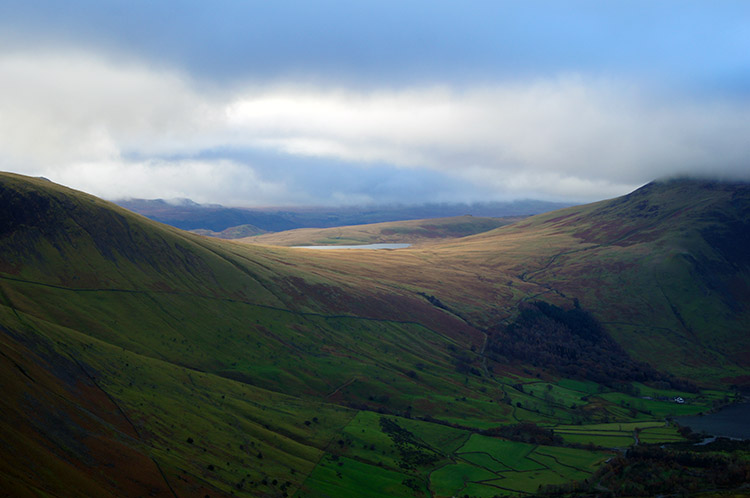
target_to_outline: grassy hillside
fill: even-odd
[[[684,180],[650,184],[625,197],[579,209],[571,209],[539,217],[527,225],[521,223],[512,230],[520,232],[546,234],[545,239],[553,249],[534,267],[519,268],[523,281],[540,283],[562,298],[578,298],[583,308],[593,310],[615,337],[628,351],[653,364],[697,379],[716,378],[728,383],[746,383],[744,377],[750,364],[750,337],[745,333],[750,325],[750,186],[718,184]]]
[[[321,271],[331,268],[398,286],[407,285],[439,300],[443,305],[482,329],[504,324],[517,314],[519,303],[540,298],[571,308],[575,300],[601,320],[608,330],[631,355],[677,374],[724,384],[746,384],[750,353],[750,337],[745,333],[750,327],[750,248],[748,220],[750,211],[750,188],[746,185],[716,184],[687,180],[651,184],[623,198],[553,212],[455,242],[382,254],[361,252],[355,256],[333,252],[306,256]]]
[[[564,438],[591,437],[596,423],[637,422],[649,427],[665,415],[699,413],[726,399],[727,391],[678,392],[690,402],[684,405],[639,399],[635,389],[672,395],[666,386],[625,381],[620,388],[562,376],[554,370],[488,354],[495,329],[516,319],[520,304],[542,299],[569,307],[575,297],[598,318],[632,357],[651,359],[655,368],[735,383],[748,372],[745,335],[729,335],[747,324],[746,261],[728,240],[747,218],[747,190],[686,184],[659,186],[621,200],[565,210],[445,244],[391,252],[348,251],[344,254],[242,244],[206,238],[161,225],[95,198],[39,179],[2,173],[0,182],[0,363],[4,416],[0,422],[0,484],[12,496],[154,496],[488,496],[534,492],[539,484],[558,484],[591,476],[624,440],[618,432],[594,447],[577,446]],[[643,201],[663,211],[650,218],[629,217]],[[650,434],[653,442],[680,438],[672,428]],[[648,356],[646,336],[670,354]],[[715,333],[725,333],[723,344],[709,343]],[[569,427],[580,422],[593,429],[576,432]],[[702,305],[708,318],[691,307]],[[550,430],[559,426],[563,439]],[[707,266],[712,272],[692,273]]]
[[[458,238],[488,231],[524,218],[522,217],[500,218],[491,218],[467,216],[459,217],[404,221],[319,229],[307,228],[241,238],[240,242],[281,246],[330,245],[354,245],[380,243],[404,243],[417,244],[449,238]]]

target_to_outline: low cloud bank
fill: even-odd
[[[433,176],[432,188],[445,192],[424,192],[419,195],[474,201],[535,197],[556,200],[593,200],[622,194],[652,179],[672,175],[709,175],[731,179],[750,179],[750,105],[743,99],[727,100],[668,95],[632,82],[578,75],[459,88],[437,85],[380,90],[277,84],[205,88],[184,74],[131,61],[114,60],[84,52],[32,53],[0,53],[0,163],[4,169],[41,176],[106,197],[188,197],[199,201],[252,205],[381,201],[388,193],[370,191],[367,182],[353,182],[351,177],[376,178],[378,168],[399,181],[416,183]],[[307,190],[306,179],[326,177],[327,181]],[[293,158],[297,165],[292,175],[283,158]],[[459,186],[461,199],[450,197],[451,186]],[[308,171],[298,166],[309,158]],[[354,173],[342,176],[342,167]]]

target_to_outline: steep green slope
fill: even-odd
[[[250,493],[284,496],[301,487],[326,452],[346,453],[346,446],[330,447],[360,409],[409,414],[432,414],[450,419],[487,420],[510,413],[510,407],[496,407],[494,399],[502,396],[502,385],[487,388],[485,379],[469,378],[454,369],[455,354],[481,346],[483,333],[424,300],[420,295],[344,275],[337,278],[306,271],[304,258],[294,258],[290,252],[221,243],[162,226],[86,195],[39,180],[4,174],[0,198],[4,204],[0,245],[4,263],[0,277],[0,319],[3,326],[6,411],[17,415],[2,420],[3,485],[18,494],[39,493],[91,495],[138,495],[146,488],[158,494]],[[395,489],[410,491],[396,461],[391,466]],[[433,410],[434,399],[445,399],[445,406]],[[314,477],[315,486],[325,486],[326,478]],[[365,466],[375,466],[374,457],[368,457]],[[131,477],[145,468],[139,482]],[[59,472],[67,478],[58,480],[51,477]]]
[[[570,233],[579,244],[559,249],[537,268],[525,269],[523,279],[548,286],[561,295],[579,299],[583,307],[594,311],[623,346],[638,357],[660,367],[698,379],[723,377],[726,383],[747,384],[745,376],[750,365],[750,251],[750,186],[685,180],[651,183],[628,196],[580,210],[561,211],[536,220],[537,227]]]
[[[440,315],[433,323],[445,323],[446,336],[397,315],[393,322],[378,317],[389,304],[373,288],[351,295],[347,303],[338,303],[328,294],[345,295],[347,289],[295,268],[290,273],[259,249],[227,246],[159,225],[91,197],[42,181],[4,174],[1,195],[3,209],[1,249],[3,256],[0,316],[3,324],[6,412],[18,415],[3,419],[4,482],[19,492],[37,488],[43,492],[83,495],[140,494],[127,456],[134,453],[147,471],[142,486],[188,495],[203,490],[226,493],[246,486],[255,493],[288,493],[300,486],[334,436],[356,412],[320,402],[347,397],[346,387],[358,392],[352,398],[385,400],[394,389],[408,393],[415,380],[403,374],[407,364],[436,364],[438,373],[424,381],[428,391],[455,384],[455,392],[469,392],[452,370],[447,346],[464,348],[472,337],[470,329]],[[362,318],[340,309],[347,305],[356,310],[366,298],[372,303]],[[390,404],[404,410],[410,401],[403,395]],[[70,477],[60,481],[50,478],[56,471]],[[122,468],[122,475],[101,470],[110,467]],[[426,314],[436,314],[428,304],[420,304]],[[305,295],[293,291],[300,287],[313,291]]]

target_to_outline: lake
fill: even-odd
[[[378,244],[350,245],[331,245],[309,246],[291,246],[295,248],[325,250],[354,249],[379,250],[380,249],[399,249],[408,247],[412,244],[402,243],[380,243]]]
[[[704,432],[711,435],[728,437],[740,439],[750,439],[750,402],[744,402],[728,406],[715,413],[699,416],[676,417],[675,420],[681,425],[688,426],[695,432]]]

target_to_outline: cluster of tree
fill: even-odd
[[[457,352],[452,354],[452,361],[456,372],[466,375],[470,375],[481,376],[481,371],[473,365],[473,359],[467,354],[463,352]]]
[[[750,459],[747,455],[748,444],[746,441],[743,448],[730,452],[719,452],[714,448],[700,452],[693,450],[688,451],[667,446],[645,445],[633,447],[624,455],[612,459],[587,480],[559,485],[551,485],[540,488],[538,495],[549,496],[656,496],[664,494],[675,495],[686,495],[708,490],[733,490],[741,488],[750,481]]]
[[[420,466],[429,466],[433,464],[441,458],[434,450],[420,441],[409,431],[400,426],[395,420],[385,417],[380,417],[379,422],[382,432],[389,436],[399,453],[399,466],[406,470],[413,470]]]
[[[564,445],[564,440],[550,429],[543,428],[531,422],[523,422],[521,423],[496,427],[480,431],[480,434],[495,437],[501,437],[510,440],[533,444],[538,444],[552,446],[560,446]]]
[[[553,371],[562,376],[589,380],[612,387],[619,383],[636,381],[640,382],[661,381],[675,388],[691,391],[698,389],[687,381],[679,381],[671,376],[657,371],[647,364],[633,360],[608,334],[604,328],[591,314],[577,306],[569,310],[541,301],[523,305],[516,320],[509,325],[496,327],[491,330],[487,348],[488,354],[496,361],[516,360]]]
[[[671,443],[669,447],[676,450],[685,451],[689,451],[695,453],[709,453],[713,452],[734,453],[738,454],[744,452],[750,459],[750,440],[746,439],[742,440],[719,437],[713,441],[707,444],[695,444],[704,439],[704,435],[697,433],[693,433],[689,427],[680,427],[680,434],[689,439],[688,441],[675,443]]]

